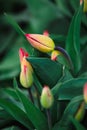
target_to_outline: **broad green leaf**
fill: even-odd
[[[19,100],[17,94],[16,94],[14,89],[12,88],[4,88],[0,91],[3,93],[7,94],[8,97],[8,95],[13,97],[13,99],[18,100]]]
[[[80,32],[81,18],[83,9],[83,5],[82,4],[76,12],[71,22],[70,27],[68,33],[68,35],[66,41],[66,49],[70,56],[73,63],[74,69],[74,74],[77,74],[79,71],[81,67],[80,51]]]
[[[24,111],[23,111],[17,106],[11,102],[5,99],[0,99],[0,106],[2,106],[10,115],[14,117],[14,119],[18,121],[22,124],[27,128],[33,130],[31,123],[28,118]]]
[[[70,126],[71,121],[70,120],[70,116],[75,116],[76,113],[79,107],[83,100],[83,96],[78,96],[74,98],[73,98],[66,108],[60,121],[61,122],[59,122],[55,124],[53,129],[51,130],[57,130],[55,129],[64,130],[70,130],[71,124]]]
[[[25,34],[18,24],[16,22],[13,17],[5,13],[5,16],[7,20],[12,26],[21,36],[25,38]]]
[[[71,116],[70,119],[75,127],[76,129],[77,130],[86,130],[76,119]]]
[[[0,111],[0,129],[4,127],[10,123],[10,122],[14,120],[14,118],[8,113],[3,109],[1,110]]]
[[[71,79],[66,81],[62,83],[61,82],[55,85],[53,89],[52,87],[52,91],[54,94],[55,95],[58,97],[58,100],[69,100],[78,95],[84,94],[83,93],[83,89],[84,85],[87,81],[87,78],[73,78],[75,79]]]
[[[87,72],[87,57],[86,59],[87,51],[87,45],[85,46],[84,44],[84,47],[81,53],[82,63],[81,73],[86,72]],[[86,44],[86,43],[85,42],[85,44]]]
[[[48,130],[48,126],[47,121],[44,115],[38,108],[33,105],[35,104],[31,104],[33,103],[20,91],[17,87],[16,90],[16,91],[21,101],[22,102],[28,117],[31,121],[35,127],[36,129],[41,130]]]
[[[63,116],[61,120],[61,123],[65,123],[65,124],[69,121],[68,117],[69,119],[70,115],[75,116],[76,113],[79,107],[83,100],[83,96],[82,95],[80,96],[74,97],[67,106],[64,112]],[[67,117],[67,118],[66,119],[66,117]]]
[[[33,75],[34,79],[34,83],[36,86],[40,94],[41,94],[42,90],[42,88],[43,88],[38,79],[36,75],[35,76],[35,72]]]
[[[16,126],[13,126],[5,128],[2,130],[21,130],[21,128]]]
[[[73,77],[68,69],[64,66],[63,67],[63,73],[61,79],[60,78],[59,82],[64,82],[68,80],[73,79]]]
[[[62,75],[62,66],[60,64],[53,61],[47,58],[34,58],[32,57],[27,59],[32,65],[34,69],[36,74],[40,80],[43,85],[45,84],[50,86],[51,87],[56,84]]]
[[[71,66],[71,65],[67,59],[62,55],[58,55],[57,60],[58,62],[69,69],[73,68]]]

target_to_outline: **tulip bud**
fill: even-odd
[[[56,50],[54,50],[51,54],[51,60],[56,61],[57,60],[57,56],[61,54],[61,52]]]
[[[83,11],[86,12],[87,12],[87,0],[84,0],[84,6]]]
[[[46,29],[43,33],[43,35],[48,36],[49,36],[49,33]]]
[[[33,47],[37,49],[42,52],[48,52],[52,51],[55,47],[55,45],[52,39],[49,37],[45,35],[35,34],[27,34],[25,35],[27,39]]]
[[[79,122],[82,121],[83,118],[85,113],[85,104],[86,103],[82,102],[75,116],[75,119],[79,121]]]
[[[80,6],[83,2],[83,0],[80,0]]]
[[[28,57],[29,56],[27,52],[26,52],[21,48],[20,47],[19,51],[20,63],[22,62],[23,58],[24,57]]]
[[[84,86],[83,92],[84,96],[85,103],[87,103],[87,82]]]
[[[23,87],[27,88],[31,87],[31,86],[33,82],[33,78],[32,73],[27,66],[23,66],[23,68],[20,74],[20,82],[23,86]]]
[[[45,86],[42,91],[41,98],[40,102],[41,100],[41,105],[45,108],[47,109],[51,107],[53,103],[54,99],[52,94],[51,91],[48,86]]]
[[[31,65],[26,59],[29,55],[27,54],[29,53],[25,52],[22,48],[20,48],[19,52],[21,67],[20,79],[20,83],[21,83],[23,87],[27,88],[31,86],[33,83],[33,69]]]

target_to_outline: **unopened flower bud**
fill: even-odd
[[[85,104],[86,103],[82,102],[79,108],[78,109],[78,110],[75,116],[75,119],[79,121],[79,122],[82,121],[83,118],[85,113]]]
[[[83,11],[86,12],[87,12],[87,0],[84,0],[84,4]]]
[[[46,29],[43,33],[43,35],[48,36],[49,36],[49,33]]]
[[[27,66],[23,66],[22,70],[20,74],[20,83],[21,83],[23,87],[27,88],[31,87],[31,86],[33,83],[33,77],[32,73]]]
[[[57,56],[61,54],[61,52],[56,50],[54,50],[51,54],[51,60],[56,61],[57,60]]]
[[[84,86],[83,92],[85,103],[87,103],[87,82]]]
[[[44,86],[43,90],[42,91],[41,98],[40,102],[41,100],[41,105],[45,108],[47,109],[51,107],[53,104],[54,99],[50,89],[48,86]]]
[[[21,48],[20,47],[19,51],[20,63],[21,63],[24,57],[28,57],[30,55],[26,52]]]
[[[54,51],[55,45],[52,39],[49,37],[45,35],[35,34],[27,34],[25,35],[30,44],[35,48],[42,52],[51,52],[53,49]]]
[[[83,2],[83,0],[80,0],[80,6]]]
[[[22,85],[22,86],[26,88],[31,87],[31,86],[33,83],[33,69],[31,65],[26,59],[29,55],[28,54],[27,52],[26,52],[21,48],[20,47],[19,54],[21,66],[20,80],[20,82]]]

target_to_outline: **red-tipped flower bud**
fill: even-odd
[[[48,36],[49,36],[49,33],[46,29],[43,33],[43,35]]]
[[[42,91],[41,98],[40,102],[41,100],[41,105],[45,108],[47,109],[51,107],[53,104],[54,99],[50,89],[48,86],[44,86],[43,90]]]
[[[22,86],[26,88],[31,87],[31,86],[33,83],[33,69],[31,65],[26,59],[29,55],[28,54],[27,52],[26,52],[21,48],[19,51],[20,60],[21,66],[20,80],[20,82],[22,85]]]
[[[27,34],[25,35],[30,44],[35,48],[42,52],[51,52],[53,49],[54,51],[55,45],[52,39],[49,37],[45,35],[35,34]]]
[[[87,82],[84,86],[83,92],[85,103],[87,103]]]
[[[61,52],[56,50],[54,50],[51,54],[51,60],[56,61],[57,60],[57,56],[61,54]]]
[[[80,6],[83,2],[83,0],[80,0]]]

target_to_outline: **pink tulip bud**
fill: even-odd
[[[21,83],[23,87],[27,88],[31,87],[31,86],[33,83],[33,77],[32,73],[29,68],[29,67],[24,65],[22,68],[20,75],[20,83]]]
[[[61,54],[61,52],[56,50],[54,50],[51,54],[51,60],[56,61],[57,60],[57,56]]]
[[[84,99],[87,104],[87,82],[84,86],[83,92],[84,96]]]
[[[49,33],[46,29],[43,33],[43,35],[48,36],[49,36]]]
[[[35,48],[42,52],[51,52],[53,49],[54,51],[55,45],[52,39],[49,37],[45,35],[35,34],[27,34],[25,35],[30,44]]]
[[[25,58],[26,56],[26,58],[30,55],[26,52],[21,48],[20,47],[19,52],[20,62],[22,62],[24,56]]]
[[[83,0],[80,0],[80,6],[83,2]]]
[[[21,83],[23,87],[27,88],[31,86],[33,83],[33,69],[31,65],[26,59],[29,55],[28,54],[27,52],[26,52],[21,48],[20,47],[19,54],[21,66],[20,80],[20,84]]]
[[[48,86],[44,86],[43,90],[42,91],[41,98],[40,102],[41,100],[41,105],[45,108],[47,109],[51,107],[53,104],[54,99],[50,89]]]

